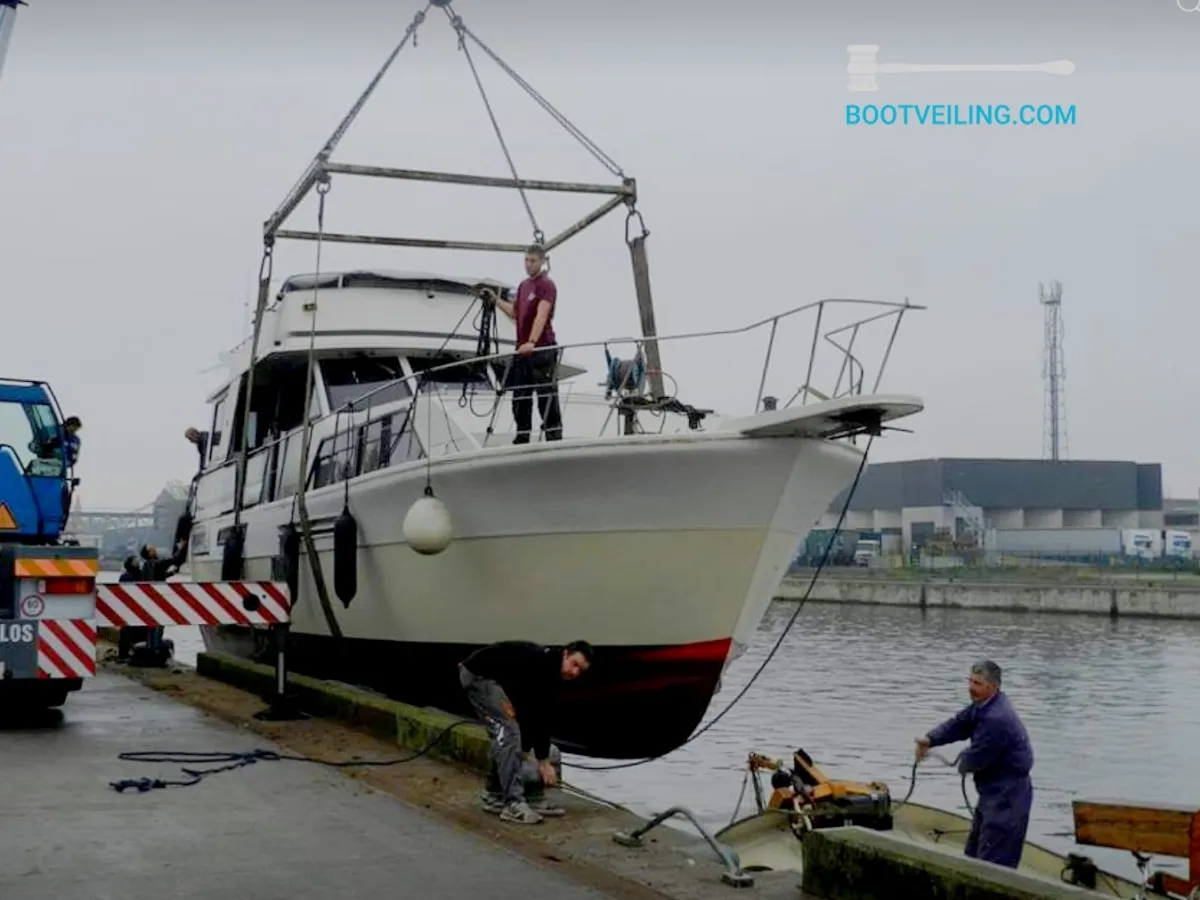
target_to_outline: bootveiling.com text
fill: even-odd
[[[1044,104],[1023,104],[1015,106],[1004,104],[846,104],[845,120],[847,125],[920,126],[983,126],[1010,125],[1040,127],[1073,126],[1077,124],[1076,105],[1067,106]]]

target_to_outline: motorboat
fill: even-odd
[[[225,356],[226,376],[213,394],[204,463],[194,482],[187,538],[190,574],[197,581],[290,577],[294,583],[287,661],[293,671],[369,687],[406,702],[466,713],[456,667],[476,647],[514,638],[558,646],[582,638],[597,648],[587,677],[567,686],[555,722],[554,740],[564,751],[615,759],[660,755],[682,744],[701,720],[728,664],[751,638],[805,534],[862,472],[867,440],[923,408],[916,396],[882,393],[880,383],[908,302],[821,299],[730,329],[665,336],[657,333],[636,183],[588,140],[587,147],[619,180],[612,184],[536,181],[502,178],[357,165],[331,159],[339,140],[425,15],[420,12],[384,66],[264,226],[263,262],[251,336]],[[332,232],[323,223],[332,180],[355,176],[499,188],[607,195],[604,205],[554,236],[542,232],[528,203],[534,245],[547,252],[623,205],[641,336],[557,344],[563,439],[514,443],[510,374],[517,342],[514,327],[486,298],[514,290],[496,275],[378,269],[322,270],[321,248],[331,243],[524,254],[530,242],[499,243]],[[748,381],[737,407],[720,414],[684,370],[682,345],[709,347],[690,358],[701,376],[729,357],[732,343],[757,334],[766,346],[761,368],[737,354],[714,381],[725,393],[740,379]],[[256,630],[213,626],[203,631],[207,649],[260,659],[271,650]],[[274,250],[284,239],[316,244],[314,271],[272,281]],[[404,523],[425,500],[437,502],[447,518],[438,547],[418,546]],[[285,227],[302,201],[317,196],[316,231]],[[460,42],[496,57],[452,11],[445,10]],[[882,328],[875,361],[864,333]],[[804,321],[802,336],[784,336],[789,327]],[[830,366],[817,365],[821,350],[832,353]],[[587,370],[604,358],[600,378]]]
[[[319,605],[312,568],[302,563],[290,635],[289,662],[294,671],[368,686],[409,702],[453,710],[461,708],[456,665],[475,647],[510,638],[557,645],[582,637],[597,647],[597,665],[566,699],[556,738],[564,749],[618,759],[665,752],[685,740],[704,714],[726,665],[750,639],[805,535],[853,480],[863,461],[862,432],[922,409],[916,397],[856,394],[729,418],[686,404],[586,389],[586,370],[566,347],[560,369],[564,440],[513,444],[514,426],[500,358],[477,359],[477,335],[451,329],[473,303],[476,279],[415,273],[348,272],[332,274],[320,289],[321,317],[315,338],[307,325],[312,279],[288,280],[264,320],[264,341],[270,348],[256,363],[250,444],[238,512],[236,487],[249,352],[245,344],[230,355],[230,377],[213,395],[207,463],[195,482],[189,572],[197,581],[221,579],[225,543],[237,517],[243,530],[244,578],[271,579],[283,532],[298,523],[296,498],[303,481],[309,529],[325,573],[333,571],[334,524],[346,509],[357,523],[357,597],[335,613],[341,634],[335,637]],[[430,485],[453,517],[453,542],[437,556],[413,552],[403,532],[405,513]],[[204,629],[208,649],[250,656],[257,651],[251,630],[224,626]],[[303,472],[305,378],[310,341],[316,345],[309,463]],[[501,346],[513,346],[512,324],[498,323]]]

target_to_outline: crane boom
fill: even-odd
[[[0,75],[3,71],[4,63],[15,22],[18,6],[28,5],[22,0],[0,0]]]

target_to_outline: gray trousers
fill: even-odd
[[[471,705],[487,730],[490,741],[486,790],[503,797],[506,803],[525,800],[522,743],[520,729],[511,703],[501,686],[494,681],[477,677],[464,667],[460,665],[460,682]]]

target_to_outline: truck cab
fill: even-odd
[[[53,545],[58,543],[66,524],[72,493],[79,481],[73,477],[72,462],[68,451],[69,441],[59,406],[49,385],[42,382],[0,378],[0,543],[17,543],[27,545]]]
[[[854,555],[854,562],[857,567],[869,567],[882,556],[882,546],[880,540],[870,539],[860,539],[855,546]]]

